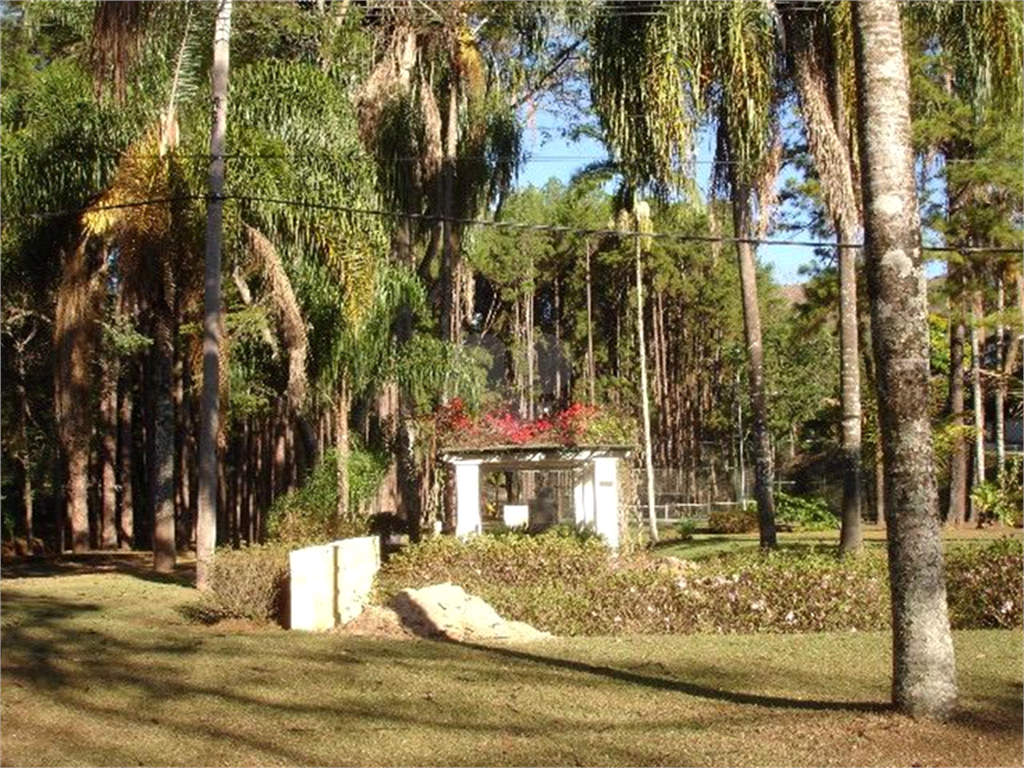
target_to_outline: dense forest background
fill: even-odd
[[[711,189],[698,189],[691,158],[677,158],[672,185],[658,167],[643,168],[635,103],[608,95],[630,91],[607,48],[612,39],[626,55],[649,20],[642,3],[236,2],[232,10],[222,268],[217,543],[254,543],[280,531],[300,495],[336,526],[393,512],[414,535],[437,519],[451,527],[446,473],[438,461],[437,412],[457,398],[474,414],[503,411],[530,422],[582,402],[641,424],[648,398],[651,442],[636,438],[637,507],[646,501],[643,454],[652,460],[656,504],[692,509],[754,496],[755,456],[776,490],[824,497],[838,512],[857,493],[857,516],[879,520],[881,454],[867,304],[842,304],[842,289],[865,295],[855,258],[844,278],[838,242],[853,245],[860,200],[839,201],[835,168],[857,174],[842,41],[835,18],[782,7],[789,48],[769,51],[757,94],[766,118],[757,154],[708,94],[692,127],[717,137]],[[203,277],[216,3],[4,3],[0,7],[0,173],[2,177],[2,509],[4,539],[41,540],[50,550],[196,545],[200,401],[203,383]],[[906,10],[919,190],[930,257],[944,265],[929,285],[933,424],[943,511],[948,522],[981,521],[985,483],[999,485],[1021,443],[1022,125],[1001,99],[1020,99],[1019,57],[982,63],[1002,43],[963,49],[949,36],[977,20],[937,18],[913,4]],[[558,115],[567,135],[589,135],[606,142],[609,156],[565,182],[519,187],[526,129],[540,108]],[[747,283],[735,251],[791,232],[818,242],[803,284],[780,287],[760,262]],[[840,330],[844,314],[861,332],[843,371],[856,370],[857,411],[842,390]],[[1009,14],[1010,51],[1020,47],[1019,5],[982,2],[985,12]],[[749,316],[758,315],[762,365],[751,382]],[[708,58],[705,75],[727,92],[734,84]],[[850,474],[850,419],[858,425],[854,472]],[[840,140],[829,146],[820,110]],[[999,35],[996,20],[970,34]]]

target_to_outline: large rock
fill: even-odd
[[[457,641],[492,640],[528,641],[552,637],[549,633],[540,631],[525,623],[505,620],[487,603],[480,598],[467,593],[460,587],[447,582],[418,589],[405,589],[395,595],[390,604],[402,619],[403,624],[419,635],[430,637],[444,637]]]

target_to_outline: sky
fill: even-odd
[[[518,186],[525,187],[532,185],[540,188],[553,176],[566,184],[574,173],[588,164],[605,158],[608,154],[600,143],[588,138],[576,143],[569,142],[558,135],[557,126],[548,125],[548,139],[538,130],[528,128],[523,140],[529,157],[518,177]],[[786,245],[761,245],[758,250],[759,257],[763,262],[772,264],[776,281],[783,285],[806,281],[806,277],[799,274],[799,266],[813,262],[812,248]],[[711,170],[711,146],[703,146],[698,149],[699,187],[706,191]],[[779,239],[796,240],[805,239],[798,234],[786,233]],[[552,114],[544,117],[555,119]]]

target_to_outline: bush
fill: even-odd
[[[780,491],[775,493],[776,513],[776,523],[794,530],[813,531],[834,530],[840,528],[840,520],[823,499],[817,497],[807,498],[787,494]]]
[[[748,506],[748,507],[717,511],[711,512],[708,517],[708,530],[713,533],[728,534],[747,533],[758,529],[758,522],[756,506]]]
[[[696,523],[692,518],[684,518],[676,521],[674,526],[678,536],[681,541],[691,541],[697,528]]]
[[[223,548],[216,551],[210,571],[210,591],[204,595],[203,610],[209,619],[237,618],[258,621],[278,621],[283,623],[287,612],[289,565],[289,548],[280,544],[254,545],[238,549]]]
[[[978,511],[980,522],[986,523],[997,520],[1006,526],[1021,527],[1024,522],[1024,491],[1022,491],[1022,460],[1018,457],[1012,457],[1000,470],[997,481],[984,481],[974,488],[971,494],[971,499]]]
[[[947,593],[951,625],[955,629],[992,628],[1020,626],[1022,622],[1024,585],[1024,544],[1018,539],[1006,537],[983,547],[975,546],[963,547],[953,550],[947,558],[946,567]]]
[[[371,520],[361,509],[376,492],[387,469],[387,458],[356,446],[349,458],[349,493],[348,514],[344,520],[336,519],[337,497],[337,452],[329,449],[302,486],[277,500],[270,511],[267,529],[269,538],[298,547],[331,541],[336,539],[366,535],[370,532]]]

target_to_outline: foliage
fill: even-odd
[[[1024,544],[1019,538],[1006,537],[982,547],[964,547],[956,549],[948,556],[946,564],[946,582],[951,626],[955,629],[997,627],[1003,628],[1020,626],[1022,621],[1022,601],[1024,597]]]
[[[337,455],[335,449],[328,450],[302,486],[277,500],[269,513],[267,529],[269,539],[294,546],[302,546],[330,541],[341,538],[365,535],[369,532],[370,518],[361,510],[376,492],[388,467],[388,456],[358,446],[348,455],[349,491],[348,516],[342,520],[337,519]]]
[[[284,619],[288,588],[289,561],[288,556],[289,548],[280,544],[252,545],[239,549],[221,548],[216,551],[209,576],[211,589],[204,597],[203,610],[210,619],[235,618],[259,621],[273,621]]]
[[[1001,468],[997,481],[985,481],[976,486],[971,493],[971,500],[978,512],[980,523],[997,520],[1003,524],[1021,527],[1024,522],[1024,494],[1022,494],[1022,461],[1019,456],[1007,461],[1007,466]]]
[[[791,495],[777,490],[775,495],[776,507],[776,524],[787,526],[794,530],[812,531],[831,530],[837,530],[840,525],[840,520],[823,499],[817,497],[807,498]]]
[[[472,416],[462,398],[454,398],[447,404],[437,408],[432,417],[434,428],[442,445],[453,447],[491,447],[507,445],[566,446],[589,445],[631,445],[635,440],[635,426],[631,420],[607,409],[576,403],[551,416],[543,415],[535,421],[525,420],[504,409],[493,410],[476,417]]]
[[[696,524],[694,520],[686,518],[677,521],[674,526],[680,540],[685,542],[692,540],[694,534],[696,530]]]
[[[740,533],[746,533],[757,529],[758,523],[756,509],[752,507],[743,507],[724,510],[715,510],[710,513],[708,519],[708,530],[713,533],[731,534]]]

